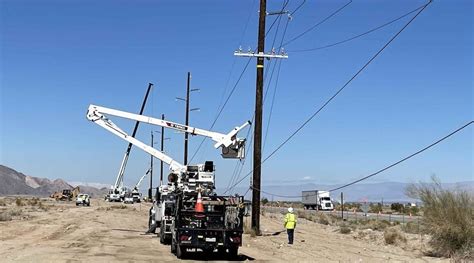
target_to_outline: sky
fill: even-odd
[[[191,88],[201,89],[191,94],[191,107],[201,109],[190,113],[190,126],[210,129],[219,107],[236,87],[212,130],[224,133],[254,117],[256,61],[252,60],[244,72],[248,59],[233,56],[233,52],[240,47],[244,50],[257,48],[258,1],[158,1],[0,0],[0,104],[0,163],[32,176],[64,179],[68,181],[112,184],[115,180],[127,143],[86,119],[87,107],[92,104],[138,113],[149,82],[155,85],[143,114],[184,123],[185,103],[174,98],[185,96],[187,71],[192,73]],[[441,0],[432,3],[335,99],[262,167],[262,184],[342,184],[369,174],[422,148],[473,119],[473,2],[466,0],[451,1]],[[423,5],[425,1],[354,0],[347,7],[303,36],[284,47],[289,59],[266,61],[264,119],[264,158],[268,155],[363,66],[414,14],[357,39],[329,48],[307,52],[298,51],[337,42],[372,29]],[[427,181],[433,174],[446,183],[473,180],[473,125],[428,151],[364,182],[410,182]],[[348,1],[307,1],[293,14],[285,32],[288,16],[267,16],[267,31],[276,19],[266,38],[266,51],[279,47],[281,39],[291,39],[318,23]],[[197,164],[212,159],[216,165],[216,181],[218,189],[226,189],[239,161],[223,159],[208,139],[192,161]],[[125,175],[125,184],[134,185],[150,166],[150,156],[133,147]],[[166,130],[165,152],[178,161],[183,162],[183,134]],[[159,131],[160,127],[142,124],[136,137],[149,144],[151,131]],[[253,146],[248,138],[247,155],[240,178],[249,173]],[[134,122],[114,118],[114,122],[130,133]],[[190,137],[190,157],[195,153],[202,137]],[[267,11],[280,10],[284,1],[268,1]],[[293,12],[302,2],[290,0],[285,9]],[[281,62],[279,74],[272,68]],[[248,185],[248,177],[238,187]],[[248,128],[239,135],[246,138]]]

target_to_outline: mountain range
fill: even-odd
[[[26,175],[4,165],[0,165],[0,196],[11,195],[23,195],[44,196],[48,196],[57,191],[61,191],[64,189],[71,189],[74,187],[67,182],[61,179],[57,179],[53,180]],[[86,193],[93,197],[100,197],[107,193],[107,188],[98,188],[86,185],[79,185],[81,193]]]

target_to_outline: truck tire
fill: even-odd
[[[180,245],[177,245],[176,250],[176,256],[178,259],[182,259],[184,257],[186,250],[186,248]]]
[[[229,257],[232,259],[233,259],[237,258],[238,254],[238,247],[229,247],[228,249],[229,253]]]
[[[177,246],[173,238],[172,239],[171,244],[170,249],[171,247],[171,253],[174,253],[172,254],[176,253],[177,247]]]
[[[166,244],[165,236],[164,225],[166,224],[161,224],[160,229],[160,243],[162,244]]]

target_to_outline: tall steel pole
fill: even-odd
[[[162,125],[161,130],[161,144],[160,149],[162,153],[164,150],[164,128]],[[161,161],[161,165],[160,169],[161,167],[160,174],[160,185],[162,185],[163,179],[163,161]],[[162,114],[161,119],[164,120],[165,116],[166,115]]]
[[[151,160],[150,165],[150,183],[148,193],[148,197],[150,201],[153,200],[152,197],[153,181],[152,183],[153,177],[153,163],[154,159],[153,155],[150,155]],[[153,132],[154,131],[151,131],[151,145],[152,149],[154,145]]]
[[[186,101],[186,106],[185,125],[188,126],[189,126],[189,109],[190,89],[190,84],[191,74],[192,73],[188,72],[187,78],[187,82]],[[184,137],[185,135],[184,144],[184,165],[187,165],[188,163],[188,133],[185,132]]]
[[[262,125],[263,91],[264,57],[257,57],[257,68],[256,91],[255,111],[254,142],[253,178],[252,187],[253,187],[252,198],[252,216],[251,225],[258,236],[260,233],[260,200],[261,178],[261,157],[262,135]],[[264,54],[265,34],[266,8],[266,0],[260,0],[259,24],[258,37],[258,54]]]

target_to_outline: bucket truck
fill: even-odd
[[[123,183],[123,179],[126,167],[132,146],[132,143],[129,143],[126,150],[123,158],[121,164],[116,180],[114,184],[109,191],[104,200],[111,202],[119,202],[124,201],[125,195],[130,195],[130,190],[124,187]],[[140,115],[143,114],[144,109],[150,92],[154,84],[149,83],[144,99],[142,103],[140,111]],[[131,137],[135,137],[137,131],[139,126],[139,121],[136,121]]]
[[[131,194],[134,203],[138,203],[142,200],[140,200],[141,194],[140,196],[139,188],[142,182],[147,175],[151,172],[151,168],[147,170],[147,171],[139,180],[132,190]]]
[[[200,249],[209,253],[216,249],[221,252],[227,252],[235,256],[242,241],[244,208],[244,200],[242,196],[219,196],[215,193],[214,176],[215,167],[212,161],[208,161],[203,164],[193,165],[183,165],[162,152],[155,149],[129,135],[112,122],[107,116],[110,115],[146,123],[211,138],[215,142],[214,147],[222,149],[222,158],[244,158],[245,152],[245,139],[237,138],[237,133],[249,125],[249,121],[225,134],[204,130],[168,121],[94,105],[90,105],[87,114],[88,119],[112,133],[159,159],[169,165],[170,171],[167,184],[163,184],[159,186],[153,207],[150,211],[150,227],[154,224],[160,228],[160,242],[165,243],[171,243],[171,250],[178,258],[182,257],[188,248]]]

